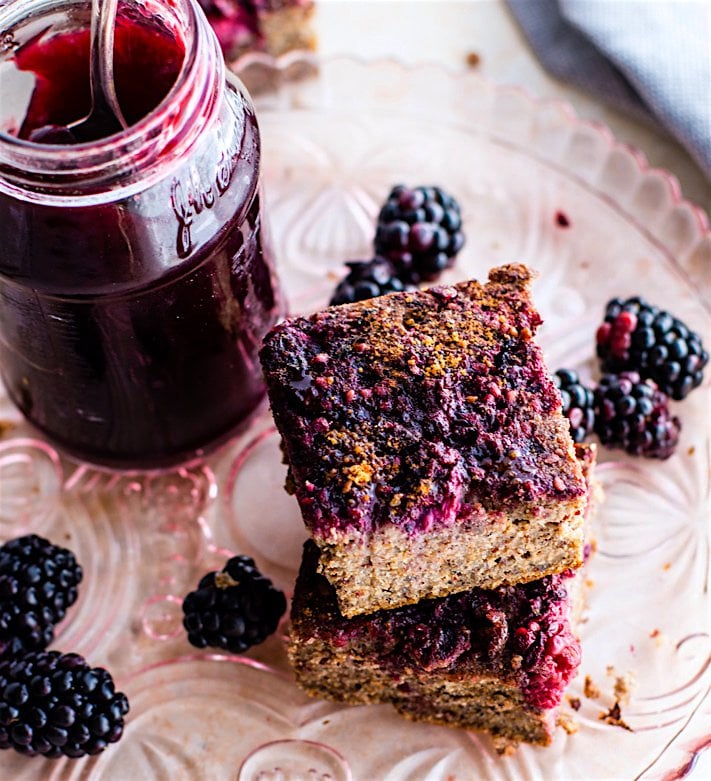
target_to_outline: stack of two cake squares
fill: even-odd
[[[292,603],[289,653],[298,683],[312,695],[350,703],[388,702],[408,718],[491,732],[501,742],[550,743],[555,709],[580,663],[580,646],[573,627],[575,570],[583,563],[585,517],[589,510],[593,451],[574,448],[558,395],[533,336],[541,321],[527,292],[531,274],[525,266],[511,265],[491,270],[488,283],[470,282],[402,293],[337,307],[282,323],[267,337],[261,357],[274,416],[289,466],[288,485],[296,494],[309,535]]]

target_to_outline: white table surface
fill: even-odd
[[[581,117],[601,122],[608,126],[617,138],[643,151],[652,166],[667,169],[677,177],[685,197],[711,213],[711,184],[695,162],[679,144],[662,130],[644,125],[603,104],[595,98],[548,75],[539,64],[504,0],[317,0],[315,24],[319,40],[319,51],[322,56],[348,55],[365,59],[394,58],[405,63],[440,63],[454,70],[468,69],[467,56],[472,51],[481,58],[475,70],[484,77],[495,82],[520,85],[536,96],[562,98],[571,103]]]

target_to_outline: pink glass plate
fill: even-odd
[[[265,409],[247,432],[204,464],[166,474],[113,474],[70,463],[29,434],[4,395],[0,397],[0,418],[9,425],[0,442],[0,538],[36,531],[74,548],[86,571],[79,601],[58,631],[54,648],[86,654],[92,663],[108,665],[133,704],[124,739],[98,758],[72,761],[29,760],[6,751],[0,759],[0,779],[307,779],[311,781],[429,779],[665,779],[706,776],[710,765],[711,681],[709,609],[709,410],[710,381],[675,408],[684,424],[681,446],[668,462],[644,462],[602,450],[599,474],[607,498],[594,523],[599,550],[590,567],[589,608],[582,629],[584,668],[568,694],[581,700],[576,712],[566,700],[561,711],[578,727],[573,735],[560,728],[550,749],[521,748],[513,757],[498,757],[488,737],[404,721],[388,707],[345,707],[307,698],[292,682],[284,650],[285,620],[276,636],[242,658],[192,650],[182,632],[180,600],[205,572],[236,551],[248,553],[288,593],[292,587],[304,533],[295,502],[282,489],[285,472],[271,419]],[[440,184],[458,196],[464,213],[467,245],[447,281],[484,276],[491,265],[522,259],[541,272],[533,292],[546,321],[540,336],[552,369],[566,365],[594,377],[593,334],[608,297],[638,293],[671,310],[711,342],[711,236],[704,212],[683,200],[672,175],[648,168],[642,155],[616,142],[605,128],[581,121],[563,102],[534,100],[519,90],[490,84],[471,73],[456,75],[441,69],[339,59],[323,62],[296,55],[274,62],[259,56],[238,64],[250,82],[271,87],[256,96],[264,144],[264,184],[280,267],[294,312],[323,307],[347,259],[369,257],[377,207],[393,183]],[[621,713],[632,732],[599,719],[613,704],[615,678],[631,673],[637,682]],[[597,699],[584,695],[585,675],[598,687]],[[316,67],[319,76],[293,79]]]

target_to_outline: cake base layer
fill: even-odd
[[[523,742],[544,746],[550,744],[555,724],[554,710],[548,711],[528,707],[519,689],[497,677],[462,678],[431,675],[398,680],[374,663],[347,650],[340,650],[317,638],[305,639],[296,636],[291,642],[290,657],[299,685],[312,696],[355,705],[390,703],[403,716],[411,720],[488,732],[495,737],[512,743]]]
[[[546,575],[579,567],[583,561],[583,524],[584,502],[542,508],[543,518],[524,514],[488,514],[484,522],[473,521],[412,536],[395,525],[376,530],[365,540],[361,535],[351,539],[339,538],[336,544],[315,540],[321,551],[319,570],[336,589],[340,611],[346,617],[412,604],[422,599],[439,597],[476,587],[490,589],[503,585],[537,580]]]
[[[314,10],[313,4],[304,4],[300,5],[287,6],[268,12],[264,12],[260,17],[261,32],[264,43],[264,51],[272,56],[277,57],[291,51],[313,51],[316,47],[316,38],[312,25],[312,18]]]

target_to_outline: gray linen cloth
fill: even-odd
[[[609,104],[639,119],[652,120],[663,126],[683,144],[711,179],[711,0],[506,0],[542,64],[551,74],[587,90]]]

